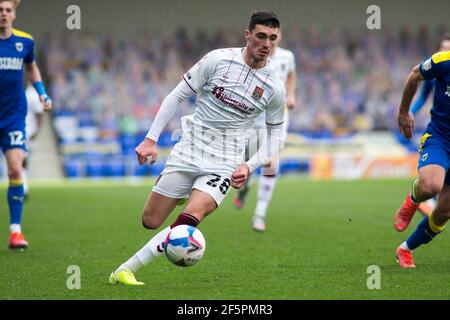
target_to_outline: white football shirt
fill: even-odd
[[[197,95],[196,108],[194,115],[194,122],[201,121],[204,126],[217,129],[250,129],[258,115],[267,110],[265,121],[270,124],[279,124],[283,122],[283,108],[285,97],[284,83],[279,80],[269,63],[261,69],[252,69],[245,62],[242,56],[243,48],[217,49],[209,53],[186,73],[183,78]]]
[[[270,63],[270,67],[273,68],[276,73],[282,81],[284,86],[287,80],[289,74],[296,71],[296,67],[295,58],[294,54],[289,50],[279,47],[277,47],[274,53],[269,57]],[[255,128],[265,128],[265,117],[262,113],[257,119],[255,123]],[[286,126],[289,124],[285,123],[283,124]]]
[[[38,129],[37,114],[40,114],[44,112],[43,107],[41,103],[38,95],[36,91],[32,86],[28,86],[25,91],[27,102],[27,107],[28,107],[26,119],[26,134],[28,139],[35,134]]]
[[[261,113],[265,113],[265,122],[274,125],[283,123],[284,119],[285,91],[284,84],[275,73],[269,64],[259,69],[252,69],[245,62],[242,55],[244,48],[229,48],[215,50],[208,53],[183,76],[184,80],[197,95],[194,115],[183,119],[183,134],[180,141],[176,144],[167,162],[167,172],[170,166],[176,170],[228,173],[232,172],[237,165],[241,164],[244,158],[245,144],[250,134],[255,120]]]

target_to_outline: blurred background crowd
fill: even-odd
[[[175,86],[187,70],[208,51],[218,48],[245,46],[242,32],[227,32],[221,29],[209,34],[202,30],[190,33],[180,28],[175,34],[167,35],[142,33],[128,41],[117,41],[111,36],[107,37],[83,33],[51,34],[41,46],[51,93],[55,107],[55,115],[70,115],[75,117],[79,127],[91,128],[91,139],[114,139],[122,135],[134,135],[147,131],[163,99]],[[357,131],[376,130],[396,130],[396,110],[400,101],[403,83],[411,67],[437,50],[440,38],[446,31],[442,29],[432,31],[425,28],[414,30],[404,28],[394,32],[385,29],[383,33],[358,32],[350,29],[339,30],[291,29],[284,30],[281,46],[290,49],[295,54],[298,74],[296,107],[290,118],[290,131],[312,136],[337,136]],[[194,98],[187,100],[179,111],[179,115],[193,113]],[[176,116],[166,131],[181,127]],[[418,127],[425,126],[427,114],[418,117]]]

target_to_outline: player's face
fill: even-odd
[[[9,1],[1,1],[0,4],[0,28],[7,28],[12,27],[12,22],[15,20],[16,16],[15,7],[13,3]]]
[[[258,60],[264,60],[268,58],[277,43],[277,41],[279,34],[279,29],[261,25],[256,25],[252,31],[246,31],[247,47],[253,59]]]
[[[444,40],[441,42],[440,49],[439,51],[450,51],[450,40]]]

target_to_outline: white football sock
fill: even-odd
[[[257,205],[255,211],[255,216],[262,218],[265,218],[268,207],[273,194],[274,189],[276,184],[277,178],[276,176],[267,177],[262,175],[259,181],[258,190]]]
[[[10,232],[12,233],[17,232],[21,233],[21,225],[19,224],[10,224]]]
[[[406,241],[404,241],[400,246],[401,248],[407,250],[407,251],[411,251],[409,247],[408,246]]]
[[[164,243],[171,229],[170,226],[168,226],[157,234],[143,247],[134,255],[128,260],[119,267],[116,271],[117,272],[126,268],[130,268],[133,273],[139,270],[144,266],[148,264],[157,257],[161,256],[164,252]]]

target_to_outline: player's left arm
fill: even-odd
[[[419,95],[417,99],[412,105],[410,109],[414,116],[415,115],[422,109],[426,102],[428,98],[428,97],[433,89],[434,85],[434,81],[429,80],[424,82],[421,90]]]
[[[294,71],[289,72],[286,82],[286,91],[287,95],[286,100],[286,105],[288,110],[293,110],[295,106],[296,102],[296,85],[297,77],[295,69]]]
[[[42,77],[39,69],[35,60],[33,62],[25,64],[26,71],[28,80],[32,83],[37,92],[39,96],[39,98],[44,108],[44,111],[48,111],[51,110],[52,106],[52,101],[45,89],[45,87],[42,81]]]
[[[422,80],[429,80],[438,78],[450,72],[450,52],[438,52],[418,65],[413,68],[408,76],[404,86],[398,117],[398,122],[400,131],[407,139],[411,138],[414,130],[414,119],[413,115],[410,111],[410,106],[414,96],[416,93],[419,85]]]
[[[285,85],[286,89],[286,105],[288,110],[290,110],[294,109],[296,102],[296,91],[297,77],[295,60],[295,56],[291,52],[290,65],[290,70],[287,77]]]
[[[420,65],[416,65],[411,71],[406,80],[403,90],[402,97],[399,109],[398,116],[398,122],[401,135],[402,134],[408,139],[412,137],[412,134],[414,130],[414,118],[410,110],[411,103],[420,83],[424,78],[420,70]]]
[[[251,173],[264,164],[265,175],[270,175],[272,172],[275,173],[278,161],[279,152],[282,142],[282,127],[284,119],[284,108],[286,103],[285,90],[277,90],[269,101],[266,111],[266,120],[267,136],[266,140],[254,155],[246,162],[238,167],[232,175],[232,187],[239,189],[244,185]]]

